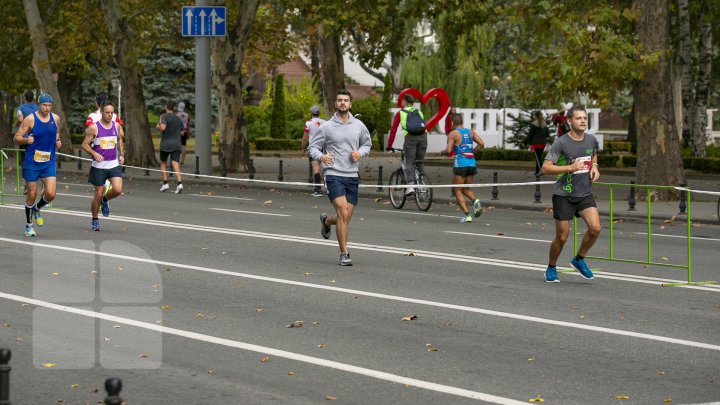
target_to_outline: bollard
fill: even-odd
[[[11,351],[8,349],[0,349],[0,405],[11,405],[9,394],[10,386],[10,375],[11,367],[9,366],[9,362],[11,358]]]
[[[283,180],[283,161],[281,158],[279,161],[279,170],[278,181],[282,182]]]
[[[492,187],[491,196],[492,194],[492,200],[498,200],[498,194],[499,194],[497,186],[496,185]],[[497,184],[498,175],[497,171],[494,171],[493,174],[493,183],[496,184]]]
[[[635,181],[631,179],[630,183],[631,185],[629,189],[628,201],[629,207],[628,211],[635,211],[636,200],[635,199],[635,186],[634,188]]]
[[[314,183],[313,173],[312,168],[312,163],[310,160],[308,163],[308,183]]]
[[[686,214],[686,207],[687,209],[686,203],[686,199],[687,195],[685,190],[682,190],[680,194],[679,210],[679,214],[683,214],[682,215]],[[682,185],[681,183],[681,187],[687,187],[687,183],[683,183]]]
[[[227,177],[226,166],[226,162],[225,158],[222,158],[220,161],[220,173],[221,177]]]
[[[383,165],[379,165],[378,180],[377,186],[381,186],[383,185],[383,179],[382,181],[383,173]],[[383,189],[382,187],[378,187],[377,190],[378,191],[383,191]]]
[[[108,395],[103,402],[107,405],[121,405],[124,401],[118,396],[122,388],[122,380],[115,378],[108,378],[105,383],[105,389]]]
[[[199,156],[195,156],[195,163],[196,165],[194,173],[196,175],[198,175],[200,174],[199,167]],[[197,179],[198,176],[196,176]]]
[[[254,165],[253,163],[253,159],[249,159],[248,176],[249,179],[254,179],[255,171]]]
[[[81,156],[82,151],[80,150],[78,150],[78,157],[77,168],[78,170],[82,170],[82,159],[81,161],[82,154]]]
[[[535,198],[534,203],[541,203],[541,194],[540,185],[536,183],[534,197]],[[541,175],[540,174],[536,174],[535,176],[536,178],[536,182],[539,182],[540,180]]]
[[[146,157],[145,162],[145,171],[144,176],[150,176],[149,166],[150,158],[148,157]]]

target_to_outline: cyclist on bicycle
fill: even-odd
[[[394,117],[388,140],[387,150],[391,148],[394,141],[396,131],[400,124],[404,138],[403,148],[405,155],[405,177],[408,181],[408,184],[414,184],[414,176],[413,172],[416,160],[419,173],[424,174],[423,160],[425,156],[427,148],[427,131],[424,124],[424,118],[421,111],[413,107],[414,98],[408,94],[403,97],[403,107]],[[408,187],[406,191],[406,195],[411,195],[415,192],[413,187]]]
[[[471,129],[463,127],[463,119],[461,114],[453,114],[452,119],[453,129],[447,136],[447,147],[443,154],[450,156],[454,155],[453,172],[453,184],[471,184],[473,181],[473,176],[477,174],[476,161],[474,156],[474,152],[484,147],[484,141]],[[458,204],[465,216],[459,222],[472,222],[473,218],[470,214],[465,201],[465,197],[469,198],[473,203],[474,216],[477,217],[482,214],[480,201],[475,196],[473,192],[470,188],[462,187],[454,187],[453,191]],[[473,149],[473,140],[478,145]]]

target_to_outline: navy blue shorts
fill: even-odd
[[[325,183],[330,201],[333,201],[336,197],[345,196],[348,202],[353,205],[357,205],[358,199],[358,191],[359,181],[357,177],[348,177],[328,175],[329,176],[325,176]]]
[[[597,207],[596,203],[592,194],[582,197],[574,197],[554,195],[552,196],[553,206],[553,217],[557,220],[571,220],[575,217],[580,217],[580,212],[588,208]]]
[[[169,156],[172,163],[172,161],[179,162],[180,160],[181,150],[177,150],[170,152],[166,152],[161,150],[160,153],[160,161],[164,162],[168,161],[167,160]]]
[[[102,169],[94,167],[91,167],[89,175],[88,182],[96,187],[104,185],[106,180],[114,177],[118,177],[122,178],[122,171],[120,165],[110,169]]]
[[[22,170],[22,174],[23,178],[26,182],[35,182],[39,179],[51,177],[56,177],[56,169],[55,162],[54,161],[45,163],[39,166],[33,165],[27,165],[23,166]]]

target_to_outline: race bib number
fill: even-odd
[[[116,148],[117,138],[115,137],[104,137],[99,139],[99,145],[100,149],[106,150],[110,149],[114,149]]]
[[[583,163],[583,165],[582,169],[575,171],[574,174],[588,173],[590,171],[591,165],[591,156],[586,156],[584,157],[580,157],[573,160],[573,163],[577,161],[579,161]]]
[[[38,150],[36,150],[32,159],[36,162],[42,163],[47,162],[50,160],[51,154],[50,152],[46,152]]]

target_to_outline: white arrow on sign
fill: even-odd
[[[213,9],[210,14],[211,18],[211,35],[216,35],[216,28],[217,24],[224,22],[224,19],[218,16],[215,10]]]
[[[201,31],[200,35],[204,36],[205,34],[206,36],[205,29],[205,20],[206,14],[204,10],[201,10],[201,12],[199,14],[200,19],[201,23],[200,22]]]
[[[192,26],[192,19],[193,15],[192,10],[188,9],[185,15],[187,20],[187,26],[188,34],[192,34],[193,31]]]

